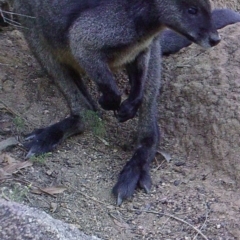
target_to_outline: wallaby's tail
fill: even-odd
[[[189,46],[192,42],[183,36],[171,30],[167,29],[162,32],[160,40],[161,42],[162,51],[162,55],[168,55],[173,54],[179,51],[183,48]],[[240,13],[234,11],[229,9],[217,9],[213,10],[212,15],[213,21],[217,29],[220,29],[228,25],[240,22]]]

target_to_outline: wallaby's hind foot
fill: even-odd
[[[149,193],[151,186],[151,178],[149,172],[149,165],[145,162],[148,158],[148,151],[144,147],[140,147],[135,153],[131,159],[131,160],[127,162],[120,174],[117,182],[112,191],[115,196],[117,199],[117,203],[118,207],[123,201],[123,200],[128,198],[132,196],[136,188],[139,187],[145,190],[146,193]]]
[[[79,116],[75,115],[73,115],[57,123],[45,128],[38,129],[34,131],[26,136],[26,140],[30,140],[23,145],[29,150],[27,156],[26,154],[26,158],[28,158],[35,155],[40,155],[49,152],[53,151],[56,146],[60,143],[66,138],[72,135],[83,132],[84,130],[84,124]]]

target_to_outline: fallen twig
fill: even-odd
[[[154,211],[142,210],[140,210],[142,212],[154,214],[161,215],[174,219],[187,225],[194,229],[194,230],[206,240],[210,240],[201,232],[202,231],[191,224],[186,221],[171,214],[167,213],[162,213]],[[132,209],[130,210],[133,211],[139,211],[139,209],[138,210]]]
[[[11,15],[11,17],[14,15],[30,18],[34,19],[35,17],[22,14],[12,12],[4,10],[3,11],[0,7],[0,15],[5,23],[6,23],[15,27],[27,29],[27,28],[23,26],[18,22],[14,20],[11,18],[6,17],[5,14],[7,14]]]
[[[0,9],[1,12],[13,15],[21,16],[29,18],[31,18],[35,19],[36,17],[31,16],[23,14],[11,12],[10,11],[2,10]]]
[[[199,230],[202,231],[203,228],[206,224],[208,218],[209,210],[207,210],[206,213],[205,220],[203,224]],[[195,240],[199,234],[198,232],[195,237],[192,239]]]
[[[85,194],[82,192],[70,186],[70,188],[71,188],[76,192],[80,194],[86,198],[92,200],[105,206],[105,207],[109,207],[109,205],[99,200],[94,197],[88,196],[90,195]]]

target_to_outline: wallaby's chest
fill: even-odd
[[[140,39],[129,43],[130,44],[122,44],[116,45],[112,47],[106,47],[102,49],[102,54],[106,56],[103,58],[105,58],[108,64],[110,69],[114,71],[125,66],[127,64],[135,60],[138,55],[142,52],[148,49],[150,45],[151,45],[154,39],[159,33],[159,31],[151,34],[146,37]],[[84,71],[72,54],[69,50],[70,49],[57,49],[54,53],[54,54],[59,61],[70,66],[76,70],[80,73],[83,73]],[[97,51],[101,51],[100,48],[99,50],[95,50]]]
[[[139,54],[147,49],[151,44],[153,40],[157,34],[153,34],[153,35],[147,38],[141,39],[141,40],[131,44],[125,46],[121,46],[118,48],[112,49],[112,53],[111,51],[108,56],[108,61],[110,68],[114,69],[119,68],[123,66],[128,63],[132,62]]]

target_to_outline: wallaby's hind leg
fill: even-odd
[[[71,110],[71,115],[67,118],[57,123],[45,128],[37,130],[28,135],[27,139],[31,141],[25,145],[29,150],[27,157],[52,151],[56,146],[66,138],[70,136],[84,131],[84,127],[83,116],[86,110],[90,110],[95,111],[96,109],[91,98],[84,85],[78,73],[71,68],[65,65],[60,64],[49,52],[42,49],[40,53],[35,51],[38,49],[33,46],[32,47],[38,59],[43,65],[46,69],[48,73],[52,76],[56,84],[64,95]]]
[[[80,116],[76,115],[71,115],[71,116],[57,123],[45,128],[38,129],[32,132],[31,134],[27,135],[26,140],[30,140],[30,142],[26,143],[25,146],[29,151],[26,157],[30,157],[34,155],[39,155],[45,153],[50,152],[62,141],[66,138],[74,134],[82,132],[84,130],[84,126],[81,122],[81,120]]]
[[[79,84],[74,84],[76,80],[73,76],[76,76],[65,66],[59,65],[57,70],[57,65],[56,61],[50,73],[54,76],[54,79],[57,79],[57,84],[65,96],[66,99],[71,110],[71,115],[65,119],[57,123],[45,128],[36,130],[27,136],[27,140],[31,141],[24,145],[29,149],[27,156],[28,157],[52,151],[58,144],[68,137],[75,134],[83,132],[84,130],[83,114],[84,114],[86,110],[90,110],[95,111],[96,109],[94,105],[89,101],[90,96],[85,90],[83,83],[80,84],[81,79],[79,78]],[[80,88],[82,85],[82,89]]]
[[[152,43],[146,81],[145,83],[143,100],[139,110],[138,140],[138,147],[131,159],[127,163],[123,169],[120,174],[117,182],[113,189],[113,193],[117,198],[117,204],[120,205],[124,199],[132,196],[137,185],[144,189],[147,192],[149,192],[151,187],[151,179],[149,171],[149,167],[155,155],[156,151],[159,141],[159,129],[157,124],[156,113],[157,111],[156,102],[159,91],[160,85],[161,52],[160,49],[159,38]]]
[[[141,105],[143,97],[144,87],[145,82],[146,78],[146,73],[149,60],[149,50],[145,50],[147,51],[142,52],[133,62],[128,64],[126,68],[128,75],[131,88],[129,96],[125,101],[123,101],[116,115],[117,119],[121,122],[124,122],[134,117],[136,114],[140,105]]]

